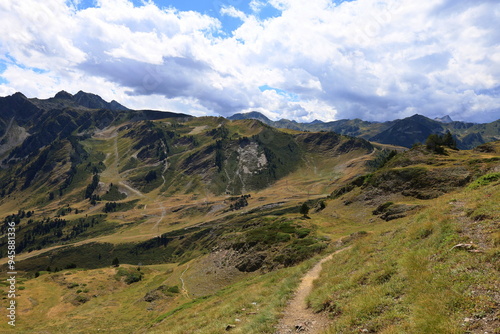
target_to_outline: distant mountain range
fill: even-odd
[[[128,120],[150,120],[171,117],[192,117],[190,115],[150,110],[131,110],[115,101],[107,102],[97,95],[80,91],[75,96],[62,90],[53,97],[48,99],[28,98],[19,92],[7,97],[0,97],[0,154],[8,149],[15,148],[11,153],[12,157],[19,158],[27,155],[50,143],[57,138],[62,139],[69,137],[76,131],[82,133],[94,127],[101,128]]]
[[[316,120],[310,123],[299,123],[295,121],[284,119],[273,121],[262,114],[256,111],[247,113],[238,113],[228,118],[231,120],[250,119],[257,119],[268,125],[278,128],[283,128],[304,131],[331,131],[346,135],[358,137],[371,141],[386,144],[410,147],[416,143],[423,143],[430,134],[443,134],[450,131],[457,141],[457,144],[460,149],[470,149],[484,143],[500,139],[500,120],[490,123],[482,124],[454,121],[448,116],[437,118],[433,120],[424,116],[418,114],[403,119],[385,122],[372,122],[355,119],[351,120],[347,119],[329,122],[324,122]]]
[[[23,153],[27,153],[31,149],[37,149],[46,144],[48,138],[56,138],[61,131],[68,134],[76,130],[82,131],[91,126],[102,128],[114,122],[121,122],[127,120],[151,120],[169,117],[192,117],[185,114],[148,110],[132,110],[115,101],[107,102],[98,95],[80,91],[74,95],[62,90],[53,97],[48,99],[28,98],[21,93],[16,93],[10,96],[0,98],[0,135],[4,142],[11,137],[4,137],[10,126],[18,126],[29,131],[26,133],[41,135],[43,139],[32,136],[22,144],[30,146]],[[430,134],[442,134],[450,131],[456,140],[459,149],[470,149],[484,143],[500,139],[500,120],[484,124],[471,123],[459,121],[454,121],[448,116],[432,119],[417,114],[407,118],[384,122],[371,122],[358,119],[346,119],[328,122],[318,120],[308,123],[301,123],[291,120],[283,119],[276,121],[271,120],[261,113],[255,111],[247,113],[237,113],[227,118],[231,120],[256,119],[271,127],[313,132],[330,131],[349,136],[362,138],[369,141],[406,147],[410,147],[416,143],[423,143]],[[11,142],[8,146],[16,144]],[[37,145],[31,146],[36,141]]]
[[[110,143],[117,148],[112,153],[116,157],[119,145],[130,150],[121,163],[127,167],[123,172],[130,170],[143,175],[136,179],[142,181],[151,172],[143,187],[152,188],[151,179],[158,180],[156,186],[178,182],[185,177],[193,182],[192,189],[202,188],[202,184],[212,184],[214,193],[243,193],[248,190],[264,188],[292,171],[303,158],[304,151],[330,150],[336,154],[344,154],[352,150],[373,151],[373,146],[364,139],[347,137],[334,133],[306,133],[294,135],[284,133],[261,122],[246,120],[238,122],[241,132],[231,131],[227,125],[234,122],[219,117],[197,118],[185,114],[150,110],[131,110],[115,101],[107,102],[97,95],[79,91],[75,96],[62,90],[50,99],[28,98],[20,92],[0,99],[0,201],[5,196],[29,190],[32,195],[39,190],[63,195],[73,184],[80,167],[87,170],[96,161],[100,161],[102,165],[92,167],[92,174],[103,168],[105,157],[111,152],[99,153],[102,148],[92,139],[118,138]],[[236,166],[232,160],[241,154],[245,157]],[[184,124],[190,120],[199,125],[190,129]],[[134,184],[134,177],[128,177],[122,181]],[[171,173],[160,178],[155,176],[163,173],[168,169]],[[177,157],[171,161],[165,161],[173,152]],[[161,126],[155,120],[170,119]],[[310,143],[315,140],[322,144],[312,147]],[[121,173],[121,168],[115,166],[113,173]],[[205,173],[203,181],[197,180]]]

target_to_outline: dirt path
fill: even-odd
[[[161,214],[159,219],[158,220],[151,229],[154,231],[162,221],[166,215],[166,209],[162,202],[157,202],[161,210]],[[158,232],[159,234],[159,231]]]
[[[179,278],[181,282],[181,288],[182,292],[185,296],[189,298],[189,293],[186,287],[185,282],[183,278],[184,275],[189,268],[190,265],[188,264],[186,268],[181,274]]]
[[[311,309],[308,308],[306,300],[313,288],[313,283],[319,276],[321,272],[323,263],[332,259],[334,255],[349,248],[349,247],[337,251],[324,258],[320,261],[310,270],[304,276],[301,283],[297,289],[294,296],[284,311],[284,315],[277,327],[275,334],[282,334],[297,333],[301,332],[306,333],[321,333],[327,329],[329,325],[329,319],[321,314],[314,313]]]
[[[124,187],[138,195],[138,196],[143,197],[144,197],[144,194],[138,190],[125,183],[125,181],[120,181],[119,184]]]

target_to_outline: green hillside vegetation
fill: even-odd
[[[498,296],[491,293],[498,284],[498,255],[500,243],[496,222],[499,218],[498,178],[486,176],[472,176],[468,183],[431,201],[392,190],[379,194],[379,198],[353,198],[356,189],[335,199],[327,199],[323,210],[309,212],[311,219],[301,222],[299,211],[284,213],[291,218],[266,218],[236,217],[228,232],[224,232],[229,249],[250,244],[292,247],[312,234],[322,235],[324,241],[343,236],[342,242],[331,242],[323,253],[349,245],[354,246],[327,263],[308,300],[314,310],[328,313],[332,320],[331,333],[354,333],[363,330],[385,333],[418,332],[449,333],[492,331],[498,326]],[[161,287],[178,285],[183,274],[188,285],[195,286],[194,277],[188,274],[197,267],[196,263],[211,255],[200,251],[199,256],[178,266],[174,264],[142,265],[139,269],[128,266],[112,269],[109,256],[101,269],[83,270],[63,270],[56,273],[40,270],[42,276],[24,281],[20,298],[45,299],[44,307],[35,306],[25,314],[58,314],[57,320],[36,322],[36,317],[30,317],[30,326],[60,332],[67,330],[84,333],[106,326],[124,331],[140,328],[152,333],[168,331],[172,333],[195,332],[201,328],[206,332],[220,332],[230,324],[236,324],[233,330],[238,333],[272,333],[286,302],[293,292],[302,274],[315,262],[314,258],[301,264],[254,272],[212,293],[191,299],[183,293],[164,293]],[[449,151],[448,156],[438,155],[419,147],[395,156],[385,166],[367,178],[372,179],[390,171],[408,167],[410,163],[448,169],[459,161],[466,163],[472,157],[481,161],[473,170],[486,172],[496,168],[490,155],[477,155],[471,152]],[[418,209],[404,217],[386,221],[377,216],[397,204],[418,205]],[[140,301],[123,313],[123,306],[131,299]],[[59,308],[59,298],[65,299],[66,311]],[[102,316],[102,307],[106,307],[111,316]],[[398,174],[402,180],[407,180],[407,174]],[[62,315],[71,321],[60,321]],[[57,283],[61,274],[65,281]],[[301,254],[295,249],[291,254]],[[86,322],[83,330],[79,324]],[[390,199],[380,205],[375,204]]]
[[[496,223],[500,217],[498,183],[445,195],[418,213],[400,220],[392,227],[380,232],[369,233],[365,238],[356,242],[352,249],[337,256],[334,261],[326,264],[309,300],[311,307],[318,311],[328,312],[334,323],[329,333],[358,333],[360,328],[379,333],[434,333],[495,332],[499,327],[498,293],[494,292],[499,284],[499,231]]]
[[[277,129],[254,119],[196,118],[178,114],[129,110],[116,103],[108,104],[96,95],[60,93],[50,100],[36,100],[17,95],[0,100],[0,130],[15,137],[9,117],[31,134],[26,138],[16,129],[16,145],[1,147],[0,192],[0,263],[6,268],[7,223],[16,222],[18,289],[18,331],[25,333],[95,333],[105,330],[114,333],[273,333],[302,278],[319,260],[341,249],[326,263],[307,300],[311,309],[331,319],[329,333],[493,333],[500,328],[499,269],[500,142],[494,141],[466,151],[454,148],[463,140],[443,131],[407,148],[371,143],[364,139],[327,131],[304,132],[299,129]],[[353,126],[349,133],[368,131],[375,136],[371,123],[356,120],[337,124]],[[379,131],[398,131],[394,123],[377,125]],[[7,282],[3,282],[1,307],[7,306]],[[484,126],[484,138],[495,135],[492,126]],[[443,122],[441,129],[460,128],[460,124]],[[418,116],[411,125],[421,130]],[[6,322],[0,324],[1,331],[8,330]],[[430,128],[435,123],[424,120]]]

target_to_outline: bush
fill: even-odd
[[[485,186],[500,179],[500,173],[490,173],[492,174],[487,174],[479,178],[473,182],[467,187],[470,189],[476,189],[480,187]]]
[[[116,281],[117,280],[121,280],[124,276],[124,282],[129,285],[133,283],[141,281],[143,277],[143,273],[139,271],[131,269],[119,268],[115,276]]]
[[[301,229],[297,229],[296,232],[297,237],[301,239],[304,238],[310,234],[311,230],[307,228],[299,228]]]
[[[104,208],[103,211],[103,212],[108,213],[116,211],[117,205],[117,203],[115,202],[110,202],[106,203]]]
[[[171,286],[173,287],[168,287],[167,291],[171,293],[180,293],[180,290],[178,286]]]
[[[86,303],[89,299],[87,296],[83,295],[79,295],[75,298],[74,302],[77,304],[82,304]]]
[[[444,148],[441,146],[445,146],[457,150],[456,141],[453,137],[449,131],[447,131],[447,133],[441,136],[436,134],[430,134],[426,141],[426,145],[427,149],[432,151],[438,154],[445,154]]]
[[[125,283],[130,285],[130,284],[141,281],[143,276],[143,274],[139,272],[135,271],[136,272],[130,272],[126,275],[125,279]]]

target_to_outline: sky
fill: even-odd
[[[81,90],[97,94],[108,101],[115,100],[130,108],[167,110],[195,115],[230,115],[240,112],[258,111],[275,120],[285,118],[303,122],[359,118],[371,121],[383,121],[404,118],[418,113],[432,118],[450,115],[455,121],[490,122],[500,118],[500,0],[306,0],[203,0],[194,1],[172,0],[143,1],[137,0],[0,0],[0,97],[20,91],[29,97],[49,98],[62,89],[74,94]]]

